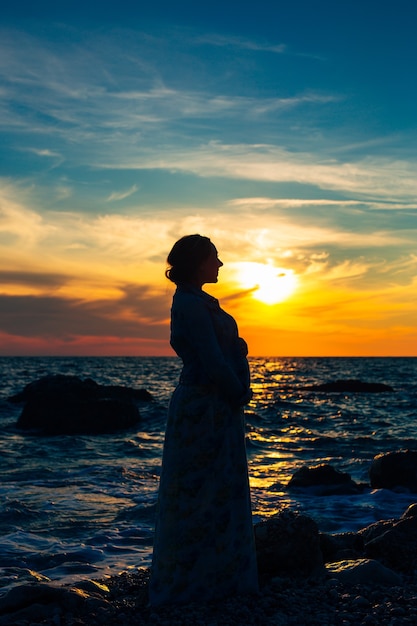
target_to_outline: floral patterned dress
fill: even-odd
[[[219,307],[217,300],[193,287],[179,287],[174,297],[172,311],[171,342],[184,364],[180,382],[171,399],[166,430],[158,501],[149,599],[152,605],[209,601],[236,594],[256,593],[258,588],[256,556],[252,519],[246,454],[243,410],[241,405],[249,399],[249,376],[244,341],[239,338],[235,321]]]

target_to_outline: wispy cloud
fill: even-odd
[[[229,202],[230,206],[247,210],[266,210],[274,208],[283,208],[283,209],[304,207],[314,209],[318,207],[334,207],[350,209],[382,210],[387,211],[408,210],[417,211],[417,203],[393,201],[389,199],[369,200],[364,199],[352,200],[318,198],[279,198],[257,197],[252,197],[248,198],[240,198],[234,199]]]
[[[254,51],[275,53],[276,54],[281,54],[287,51],[287,46],[283,43],[275,44],[237,37],[226,36],[213,33],[215,34],[200,35],[193,40],[198,44],[207,44],[213,46],[232,48],[236,49]]]
[[[28,148],[27,151],[36,154],[37,156],[51,158],[57,158],[61,159],[63,157],[59,154],[49,149],[44,149]]]
[[[121,192],[115,192],[111,193],[109,197],[107,198],[107,202],[121,201],[129,197],[137,192],[139,188],[137,185],[133,185],[131,188],[125,191]]]
[[[40,213],[30,207],[30,189],[22,192],[13,185],[6,181],[1,187],[0,192],[0,234],[2,235],[3,241],[18,242],[27,249],[32,247],[45,237],[54,233],[55,229],[51,224],[48,224]]]
[[[115,140],[120,132],[127,133],[177,120],[203,119],[216,120],[238,117],[245,120],[264,118],[275,125],[274,116],[303,106],[318,107],[340,101],[340,94],[317,92],[311,89],[306,93],[281,96],[248,96],[230,90],[226,82],[223,90],[203,87],[203,83],[179,85],[175,80],[175,87],[149,59],[153,57],[149,50],[137,43],[130,54],[123,52],[115,35],[111,34],[104,48],[99,36],[95,35],[87,42],[65,41],[69,38],[66,32],[62,43],[49,46],[40,40],[15,31],[12,36],[7,31],[2,33],[0,72],[4,83],[3,112],[2,119],[5,127],[12,127],[17,131],[66,138],[71,143],[93,139],[100,130],[101,140],[105,130]],[[161,46],[163,41],[144,37],[148,45]],[[240,46],[254,50],[258,45],[241,40]]]
[[[2,43],[3,53],[0,68],[6,87],[3,101],[4,129],[14,128],[18,136],[24,137],[26,149],[43,158],[69,159],[79,164],[111,169],[156,169],[188,173],[201,177],[216,177],[273,182],[291,182],[377,198],[383,197],[402,201],[416,197],[415,160],[390,155],[380,138],[371,140],[378,147],[381,155],[363,156],[364,142],[357,144],[362,152],[355,156],[353,141],[345,142],[346,148],[326,140],[322,130],[313,143],[308,128],[326,121],[328,108],[340,104],[346,97],[342,94],[311,89],[290,95],[244,95],[234,92],[221,92],[198,85],[169,85],[157,69],[143,62],[144,49],[139,48],[136,57],[131,53],[128,65],[138,67],[137,75],[127,77],[126,69],[119,75],[116,70],[125,56],[112,40],[104,57],[100,52],[98,35],[90,44],[71,41],[67,47],[61,44],[51,48],[35,38],[16,33],[14,37],[6,36]],[[227,134],[236,137],[236,128],[240,125],[251,130],[254,123],[259,142],[226,141]],[[306,131],[297,133],[298,146],[294,149],[293,133],[301,118]],[[234,38],[229,43],[253,49],[257,44]],[[216,45],[226,45],[228,38],[218,37]],[[108,196],[108,202],[122,199],[115,193]],[[274,136],[275,142],[264,143],[268,136]],[[111,52],[116,51],[119,58],[111,60]],[[28,136],[37,144],[27,145]],[[349,160],[341,158],[349,150]]]
[[[212,141],[207,144],[190,149],[166,147],[162,156],[150,150],[121,162],[107,160],[95,165],[107,168],[118,169],[132,168],[141,169],[162,169],[187,172],[203,177],[215,177],[254,180],[269,182],[293,182],[312,185],[319,188],[360,194],[364,197],[379,199],[385,198],[385,202],[392,202],[399,199],[409,202],[417,196],[417,180],[415,176],[415,162],[394,160],[385,157],[368,157],[349,162],[340,162],[331,158],[318,158],[318,154],[301,152],[296,153],[275,145],[225,144],[219,141]]]

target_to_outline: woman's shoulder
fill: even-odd
[[[201,290],[195,287],[186,285],[178,286],[174,294],[174,301],[189,302],[193,302],[197,304],[203,305],[214,305],[218,306],[218,300],[212,296]]]
[[[178,286],[174,294],[173,299],[174,303],[177,302],[193,302],[199,299],[198,294],[195,289],[187,288],[184,286]]]
[[[188,310],[200,307],[204,304],[202,300],[193,290],[189,290],[181,287],[177,287],[173,297],[173,309],[181,309]]]

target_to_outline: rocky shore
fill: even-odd
[[[99,581],[86,580],[74,586],[59,586],[32,571],[33,583],[17,585],[0,598],[0,626],[215,626],[392,626],[417,625],[417,505],[411,505],[401,518],[377,522],[358,532],[335,535],[320,534],[314,521],[307,516],[286,510],[254,526],[260,578],[260,592],[255,596],[227,598],[216,603],[175,606],[156,608],[148,606],[149,569],[142,568]]]
[[[114,616],[114,621],[105,621],[106,624],[144,625],[219,626],[235,625],[260,626],[296,626],[309,625],[313,626],[382,625],[417,624],[417,580],[410,580],[403,585],[388,588],[384,585],[358,585],[344,584],[334,578],[325,578],[312,580],[277,578],[262,586],[258,597],[242,597],[226,600],[215,605],[200,606],[190,605],[186,607],[152,610],[143,605],[137,592],[138,587],[146,598],[146,574],[127,576],[123,578],[122,589],[126,589],[126,582],[131,590],[131,595],[122,596],[118,590],[121,580],[118,581],[114,590],[119,598]]]
[[[376,584],[371,581],[367,584],[352,584],[327,576],[317,579],[276,578],[262,585],[259,595],[252,597],[238,597],[207,605],[193,604],[156,610],[147,606],[148,569],[120,575],[100,583],[89,582],[79,586],[77,592],[71,588],[56,589],[57,593],[54,599],[52,594],[42,596],[38,585],[38,599],[25,608],[1,616],[0,624],[6,626],[117,626],[305,626],[393,626],[417,624],[417,579],[409,577],[399,585]]]

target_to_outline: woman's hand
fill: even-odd
[[[251,388],[248,388],[245,393],[239,400],[239,406],[243,406],[249,404],[253,396],[253,392]]]
[[[239,337],[238,336],[239,347],[242,356],[245,357],[248,355],[248,346],[246,342],[243,338]]]

